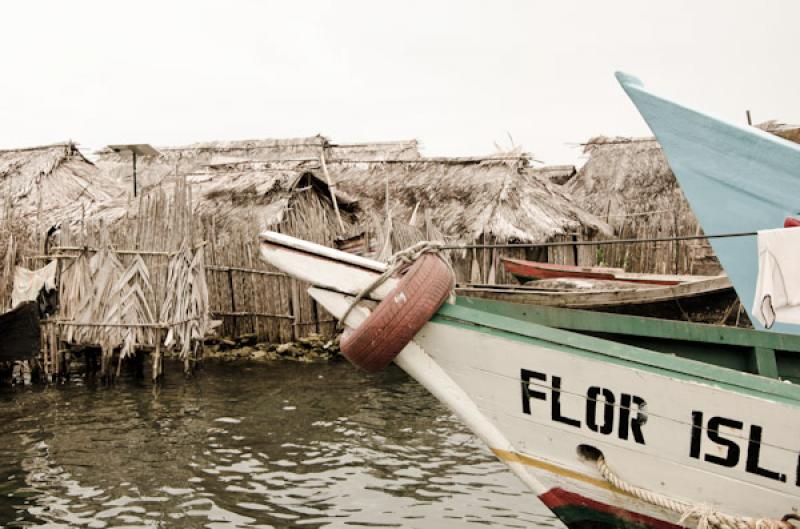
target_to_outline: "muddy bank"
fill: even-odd
[[[196,363],[207,360],[227,362],[232,361],[246,361],[263,362],[281,360],[308,363],[337,361],[342,358],[339,347],[339,337],[331,338],[313,335],[289,343],[271,343],[259,341],[255,334],[233,338],[225,338],[213,337],[206,339],[198,359],[189,361],[187,372],[193,372]],[[73,376],[94,376],[99,374],[101,351],[99,347],[85,346],[67,347],[62,350],[62,366],[58,376],[46,376],[39,359],[35,359],[28,361],[0,362],[0,386],[28,385],[38,382],[46,383],[69,380]],[[122,372],[131,373],[141,378],[151,378],[152,362],[151,351],[143,347],[134,355],[124,359],[116,372],[115,377]],[[173,360],[180,360],[177,352],[163,351],[163,358]],[[115,356],[113,362],[116,367],[119,361]]]
[[[255,334],[251,334],[235,338],[215,338],[207,340],[204,346],[202,359],[216,359],[224,361],[244,360],[261,361],[287,360],[305,363],[331,361],[341,358],[339,348],[339,337],[330,338],[317,335],[313,335],[290,342],[280,344],[264,342],[259,342]]]

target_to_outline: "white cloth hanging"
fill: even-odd
[[[35,301],[43,288],[49,291],[56,287],[56,272],[57,262],[54,260],[42,268],[33,271],[19,266],[16,267],[14,273],[14,281],[12,295],[12,308],[26,301]]]
[[[771,328],[775,322],[795,324],[800,324],[800,228],[778,229],[759,231],[757,237],[759,268],[754,302],[751,313],[767,328]]]

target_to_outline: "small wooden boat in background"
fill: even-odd
[[[622,268],[591,267],[549,263],[502,257],[501,260],[506,271],[511,274],[519,281],[523,283],[533,280],[556,278],[578,278],[617,281],[629,283],[656,285],[676,285],[691,280],[693,276],[687,276],[656,274],[626,273]]]
[[[544,280],[525,285],[457,284],[456,291],[457,295],[471,298],[500,301],[536,306],[594,310],[653,316],[668,319],[699,321],[709,323],[724,323],[734,311],[728,309],[739,302],[726,275],[713,276],[695,276],[690,280],[674,285],[647,285],[590,279],[564,279]]]

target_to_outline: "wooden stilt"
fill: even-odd
[[[161,351],[161,329],[156,332],[156,341],[155,348],[153,354],[152,376],[153,382],[157,382],[160,378],[163,370],[162,356]]]

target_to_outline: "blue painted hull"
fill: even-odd
[[[752,127],[736,125],[706,115],[673,102],[646,89],[638,79],[618,72],[617,78],[659,141],[682,189],[705,233],[712,234],[755,231],[782,227],[786,216],[797,216],[800,211],[800,146]],[[754,299],[758,268],[757,238],[750,237],[711,239],[711,244],[743,304],[750,313]],[[800,334],[800,326],[776,323],[770,331]],[[751,319],[758,328],[762,328],[752,315]]]

